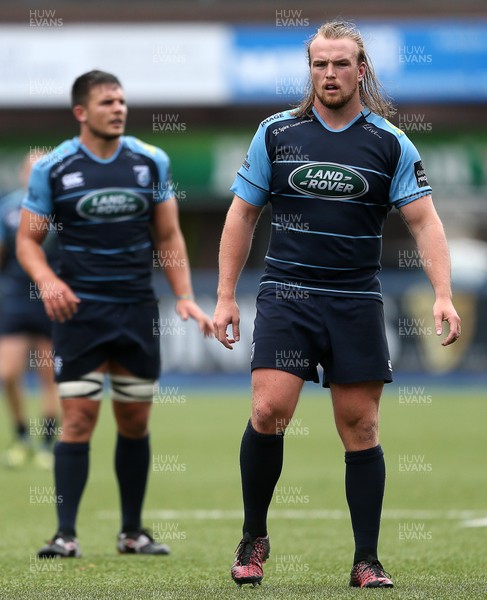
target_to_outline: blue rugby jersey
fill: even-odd
[[[37,299],[38,295],[30,279],[18,262],[16,256],[16,236],[20,220],[21,205],[26,192],[22,189],[18,189],[0,199],[0,243],[3,247],[3,262],[1,272],[2,295],[12,309],[25,310],[25,306],[33,299]],[[52,268],[56,270],[57,264],[58,245],[55,233],[51,231],[44,242],[43,247]]]
[[[61,246],[59,275],[80,298],[114,302],[138,302],[154,299],[154,293],[151,285],[153,254],[153,244],[150,227],[155,203],[165,201],[173,196],[169,158],[162,150],[130,136],[120,137],[120,145],[112,157],[106,160],[96,157],[75,138],[66,141],[34,165],[29,184],[29,190],[22,206],[32,212],[54,220]]]
[[[382,298],[379,279],[382,231],[387,214],[393,206],[397,208],[431,193],[418,151],[404,133],[386,120],[366,109],[340,130],[331,130],[314,110],[312,115],[296,118],[290,110],[270,116],[259,125],[244,162],[231,188],[236,195],[252,205],[263,206],[270,202],[272,209],[272,228],[261,286],[293,286],[314,293],[338,296]]]

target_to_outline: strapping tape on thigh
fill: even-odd
[[[80,380],[72,381],[67,381],[58,383],[58,391],[61,399],[72,398],[87,398],[93,400],[102,400],[103,390],[104,373],[98,372],[92,372],[80,377]]]
[[[123,402],[151,402],[153,398],[155,380],[139,378],[135,376],[115,375],[110,375],[112,391],[112,400]]]

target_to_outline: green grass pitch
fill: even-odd
[[[228,573],[241,532],[241,507],[238,456],[240,440],[249,412],[248,393],[240,388],[212,392],[183,387],[153,406],[151,434],[153,456],[143,524],[171,546],[172,554],[167,557],[117,556],[114,543],[119,526],[118,497],[113,468],[114,427],[110,404],[106,400],[91,447],[89,482],[82,501],[77,530],[84,556],[79,560],[37,561],[35,550],[55,532],[52,475],[30,465],[21,471],[1,471],[0,599],[132,599],[321,598],[337,599],[383,597],[394,599],[487,599],[486,552],[487,548],[486,397],[479,390],[423,388],[418,403],[410,388],[408,403],[397,386],[387,386],[381,409],[381,441],[386,454],[387,480],[379,555],[396,584],[393,590],[359,590],[347,588],[353,548],[345,497],[343,451],[335,431],[328,393],[308,384],[286,437],[284,470],[272,503],[269,524],[271,550],[262,587],[237,589]],[[6,411],[2,402],[0,438],[5,446],[10,436]],[[29,402],[32,418],[37,418],[38,402]]]

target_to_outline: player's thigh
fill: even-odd
[[[155,380],[139,378],[115,360],[109,360],[109,371],[111,380],[113,401],[113,411],[119,433],[125,437],[134,438],[144,437],[148,432],[148,425],[152,404],[152,396]],[[135,399],[130,400],[131,396]],[[150,392],[150,398],[147,397]]]
[[[358,383],[344,384],[340,384],[330,383],[330,388],[335,418],[337,418],[341,421],[353,424],[355,422],[364,418],[377,418],[379,410],[379,405],[382,392],[384,385],[383,381],[367,381]]]
[[[0,377],[3,381],[20,377],[26,369],[27,365],[27,361],[30,345],[29,335],[19,334],[17,335],[8,335],[0,337]]]
[[[291,373],[275,369],[257,368],[252,371],[252,426],[261,433],[282,433],[292,417],[294,413],[304,381],[303,379]]]

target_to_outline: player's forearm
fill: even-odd
[[[451,287],[451,266],[449,252],[446,238],[442,224],[439,220],[427,224],[416,233],[415,238],[421,262],[423,268],[431,283],[434,291],[437,298],[451,298],[452,294]]]
[[[49,265],[44,251],[37,241],[27,237],[21,236],[17,236],[16,255],[20,265],[28,275],[33,282],[40,286],[47,280],[57,276]]]
[[[173,292],[176,297],[182,297],[193,298],[193,293],[189,261],[187,254],[186,246],[180,229],[174,231],[170,237],[158,243],[157,256],[158,265],[164,269],[164,273]]]
[[[235,210],[231,208],[228,213],[222,235],[220,244],[219,263],[219,269],[218,298],[234,298],[235,296],[237,283],[243,268],[248,258],[252,242],[253,235],[256,223],[246,219]]]

